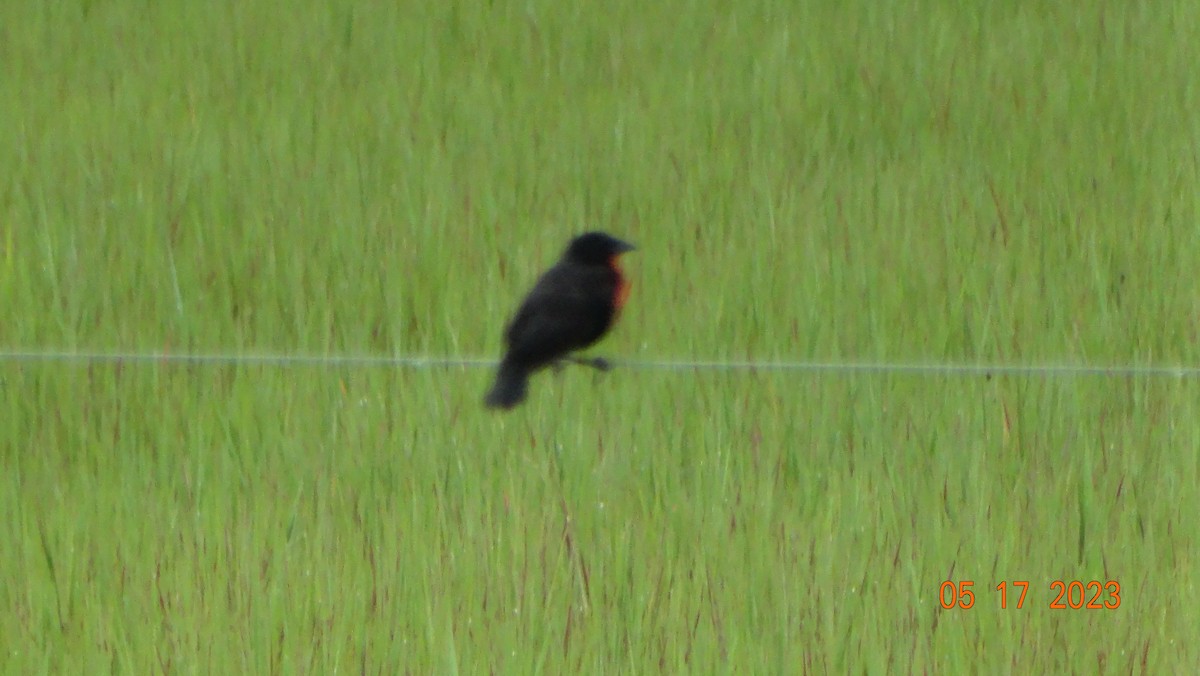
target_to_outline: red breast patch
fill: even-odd
[[[613,296],[614,308],[618,311],[624,306],[630,294],[631,284],[625,276],[619,264],[619,256],[613,256],[610,260],[610,268],[616,273],[617,279],[617,286]]]

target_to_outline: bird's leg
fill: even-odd
[[[549,364],[555,374],[560,373],[567,363],[590,367],[602,372],[606,372],[612,369],[612,364],[606,358],[600,357],[581,357],[573,355],[569,355],[555,360]]]
[[[612,369],[611,363],[606,359],[602,357],[593,357],[589,358],[574,356],[570,356],[565,359],[576,364],[590,367],[602,372],[606,372]]]

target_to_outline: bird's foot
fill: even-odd
[[[590,367],[602,372],[610,371],[612,367],[611,363],[606,359],[602,357],[593,357],[589,358],[577,357],[570,357],[569,360],[577,364]]]

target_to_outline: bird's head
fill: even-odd
[[[590,232],[575,237],[568,246],[564,258],[581,263],[595,265],[608,265],[613,258],[627,252],[635,250],[633,245],[602,232]]]

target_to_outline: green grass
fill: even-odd
[[[513,305],[574,232],[597,227],[634,241],[632,300],[603,353],[621,360],[690,359],[1198,365],[1200,125],[1200,5],[1191,2],[1097,3],[808,2],[412,3],[251,2],[148,3],[5,3],[0,15],[0,349],[493,356]],[[489,369],[3,361],[0,373],[0,669],[4,673],[824,673],[1174,673],[1197,665],[1200,535],[1200,383],[1190,378],[1038,375],[1001,377],[621,369],[602,376],[580,369],[536,377],[528,404],[502,417],[480,407]],[[1051,610],[1053,580],[1119,581],[1118,610]],[[937,596],[943,580],[974,581],[975,607],[942,611]],[[1026,606],[1001,610],[997,583],[1028,579]]]

